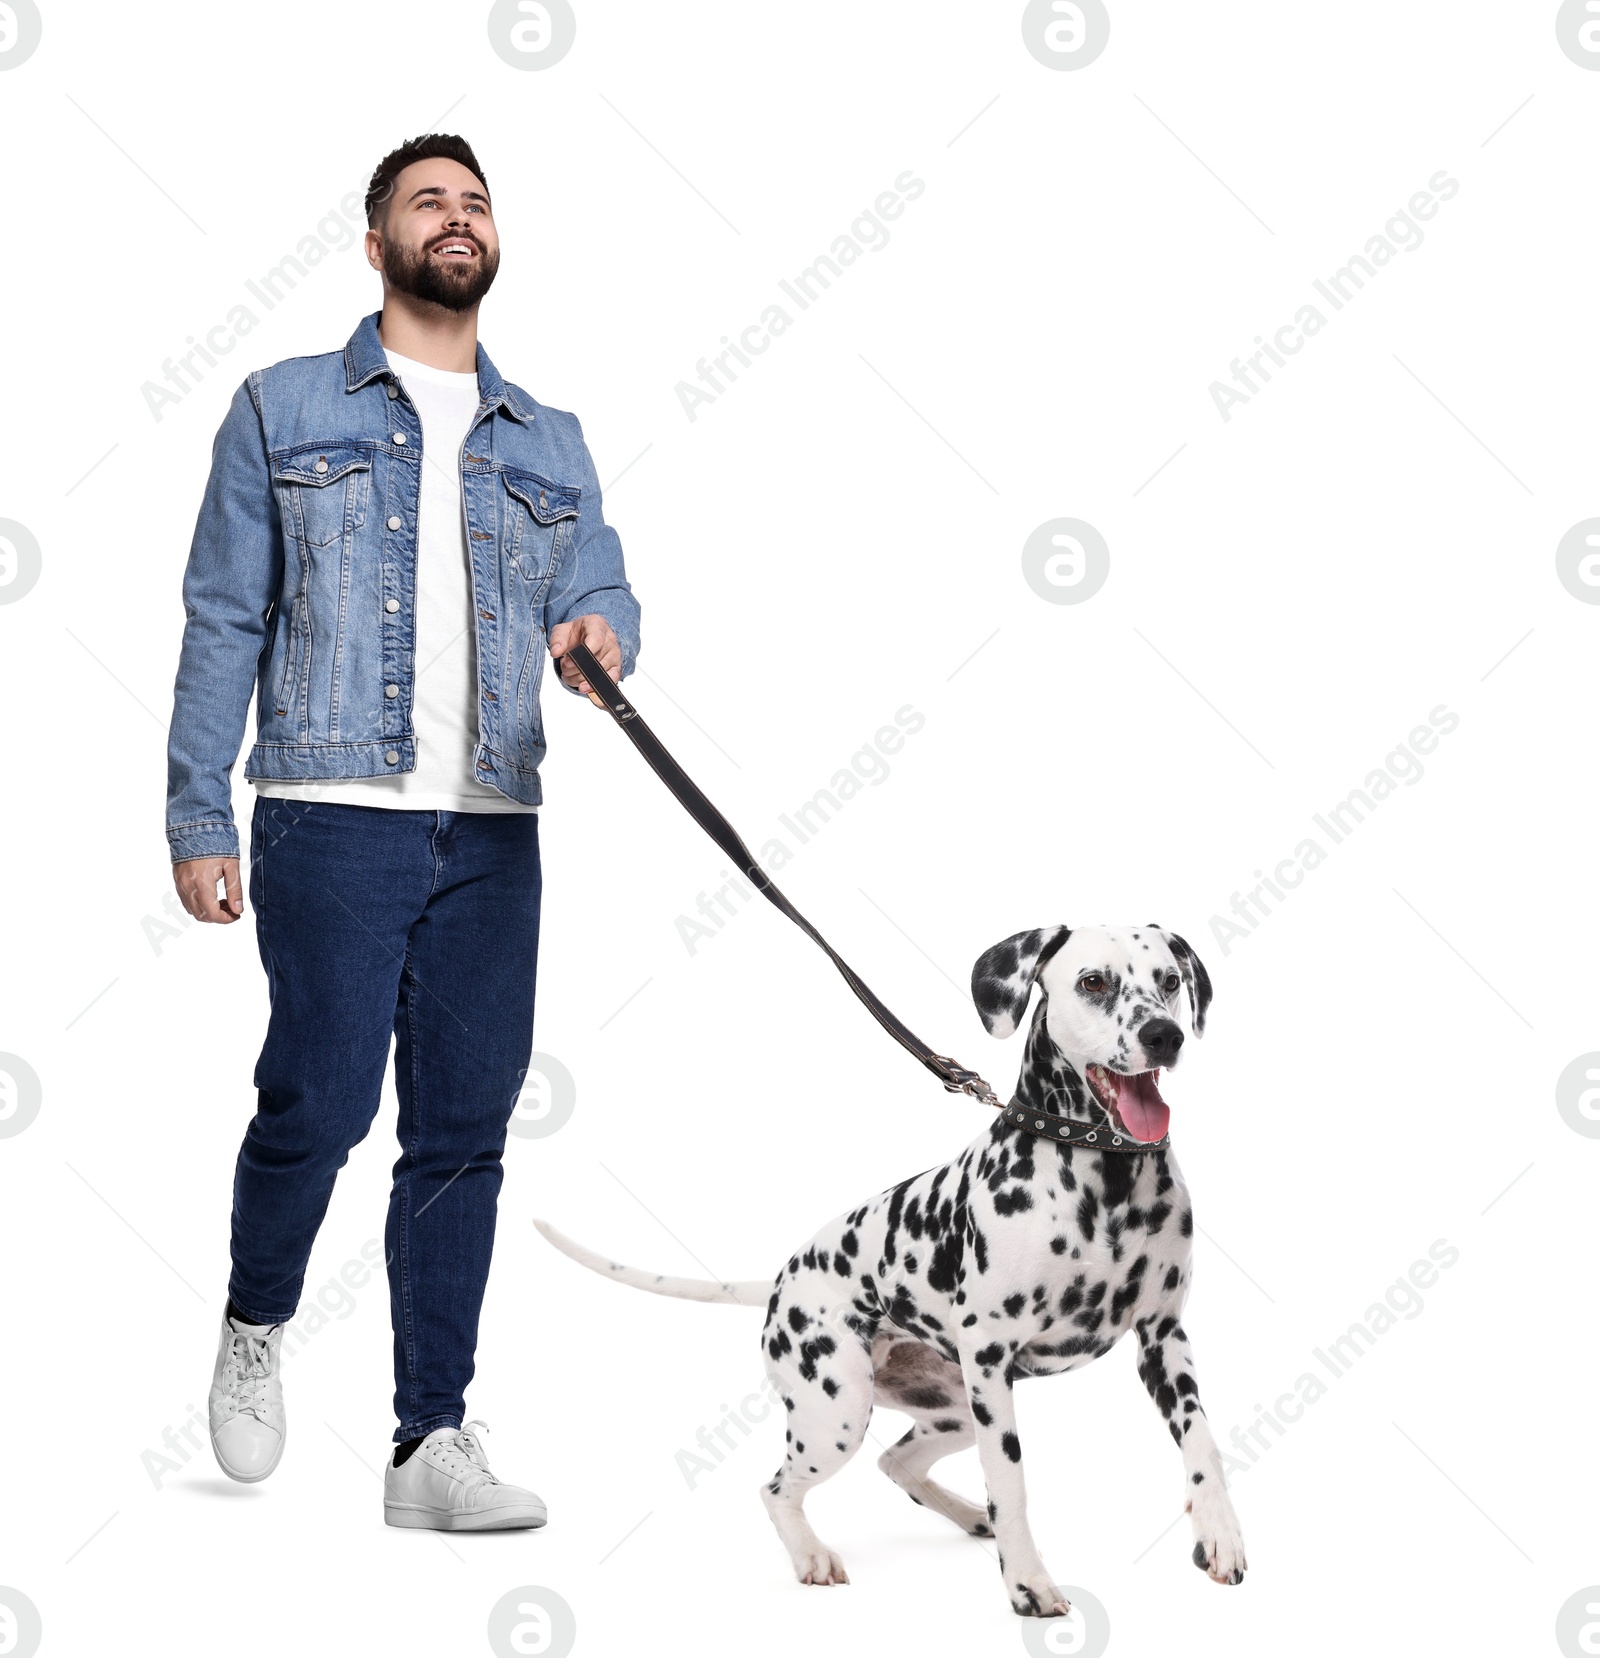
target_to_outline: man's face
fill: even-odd
[[[499,263],[499,243],[488,199],[482,183],[460,163],[444,158],[415,162],[396,175],[393,192],[377,230],[368,230],[365,243],[369,263],[382,271],[389,288],[458,313],[475,307],[492,285]]]

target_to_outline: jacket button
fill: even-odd
[[[386,395],[392,400],[398,397],[399,393],[398,387],[392,382],[388,382],[385,386]]]
[[[400,530],[403,526],[403,519],[396,515],[390,517],[387,521],[387,527],[391,532]]]
[[[399,685],[392,683],[385,686],[385,697],[392,699],[398,697],[399,693]]]
[[[398,446],[404,446],[407,441],[406,435],[402,432],[398,432],[393,435],[393,442]]]
[[[394,598],[390,598],[385,601],[385,611],[391,614],[398,612],[400,608],[400,604],[398,600]]]
[[[384,756],[386,764],[390,765],[394,765],[398,764],[400,757],[398,751],[392,750],[388,750]]]
[[[328,471],[328,464],[325,457],[319,457],[314,464],[314,470],[319,473],[324,473]]]
[[[548,502],[545,495],[541,494],[539,501],[539,505],[541,509],[548,509]]]

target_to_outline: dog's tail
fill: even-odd
[[[660,1275],[612,1261],[567,1237],[544,1220],[536,1218],[533,1223],[545,1238],[564,1254],[597,1273],[635,1288],[666,1296],[697,1301],[744,1305],[766,1305],[773,1293],[772,1281],[717,1282]]]

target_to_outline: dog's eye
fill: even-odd
[[[1163,981],[1163,989],[1168,994],[1174,994],[1179,988],[1181,982],[1179,976],[1175,971],[1166,975]]]
[[[1089,973],[1082,976],[1079,981],[1079,989],[1091,994],[1103,994],[1107,987],[1104,976],[1097,973]]]

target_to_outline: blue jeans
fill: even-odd
[[[536,816],[379,808],[261,798],[254,807],[250,840],[250,893],[272,1005],[255,1079],[259,1100],[236,1163],[229,1297],[252,1323],[288,1323],[296,1312],[309,1255],[340,1169],[377,1114],[393,1031],[401,1156],[394,1166],[385,1238],[394,1337],[396,1442],[462,1423],[493,1244],[507,1125],[530,1058],[541,884]]]

